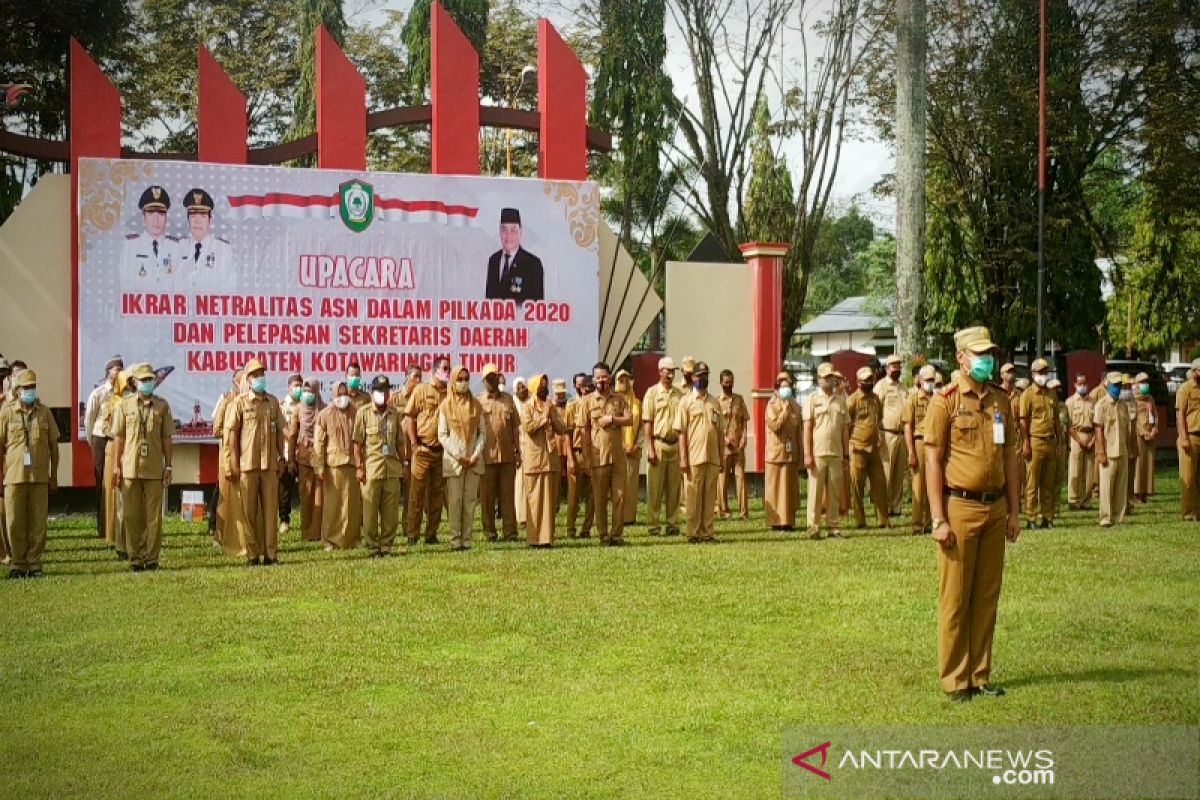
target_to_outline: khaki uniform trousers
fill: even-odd
[[[879,527],[889,527],[887,486],[881,455],[878,451],[872,452],[853,451],[851,459],[851,490],[855,523],[858,528],[865,527],[864,495],[866,484],[870,483],[870,496],[876,511]]]
[[[253,470],[241,472],[240,484],[244,527],[244,545],[247,558],[267,558],[273,560],[277,559],[278,541],[278,493],[280,484],[277,470]],[[131,536],[127,530],[127,540]]]
[[[718,477],[718,510],[724,515],[728,515],[730,511],[728,500],[729,478],[733,478],[738,504],[738,513],[743,517],[748,516],[748,500],[745,469],[745,450],[733,454],[726,452],[722,455],[723,461]]]
[[[721,471],[721,465],[705,463],[691,465],[686,504],[687,534],[688,541],[713,541],[715,537],[714,521],[716,510],[718,476]]]
[[[961,691],[989,683],[992,658],[992,645],[1002,580],[1007,510],[1003,498],[988,505],[948,496],[946,510],[949,525],[957,538],[953,547],[938,547],[939,587],[938,612],[938,641],[939,679],[944,692]]]
[[[517,540],[517,520],[514,494],[517,468],[513,462],[485,465],[485,470],[479,481],[479,493],[482,506],[481,515],[483,531],[487,540],[492,541],[497,539],[496,518],[496,509],[499,504],[504,539],[510,541]]]
[[[1099,524],[1104,527],[1122,523],[1126,514],[1128,481],[1127,475],[1128,465],[1128,456],[1117,458],[1109,458],[1106,465],[1100,465],[1100,517]]]
[[[1155,455],[1156,447],[1154,441],[1140,441],[1138,457],[1134,469],[1134,493],[1143,496],[1153,495],[1155,479]]]
[[[636,524],[639,499],[639,486],[641,455],[640,447],[634,454],[626,454],[626,481],[624,491],[624,525],[630,525]]]
[[[931,514],[927,492],[925,470],[925,458],[918,457],[916,469],[911,470],[912,514],[912,529],[914,533],[924,533],[931,525]],[[914,442],[919,451],[924,451],[923,439],[915,437]],[[920,452],[918,456],[923,456],[924,452]]]
[[[1026,519],[1031,522],[1053,519],[1053,496],[1056,485],[1057,456],[1055,439],[1031,437],[1031,458],[1028,462],[1025,487],[1025,507]]]
[[[664,501],[667,528],[671,531],[677,531],[679,526],[679,510],[682,479],[679,463],[679,444],[656,441],[655,446],[658,458],[656,464],[647,464],[647,524],[650,535],[656,535],[660,530],[660,517],[663,513]]]
[[[121,499],[122,488],[119,482],[115,480],[114,469],[119,459],[116,453],[116,439],[107,439],[104,472],[103,476],[105,495],[105,502],[103,506],[103,513],[105,517],[104,533],[107,541],[114,546],[116,552],[123,554],[127,553],[123,530],[123,510],[121,506]]]
[[[1067,483],[1069,455],[1069,448],[1063,447],[1056,450],[1056,461],[1055,488],[1053,498],[1053,508],[1055,517],[1059,517],[1063,497]]]
[[[343,550],[353,549],[359,542],[363,519],[363,494],[352,464],[325,468],[325,483],[322,487],[321,528],[321,539],[324,544]]]
[[[41,569],[46,542],[48,509],[48,484],[43,483],[6,484],[4,492],[5,515],[11,551],[12,565],[15,569],[25,571]]]
[[[446,496],[446,485],[442,470],[442,453],[417,450],[412,457],[406,523],[407,541],[413,545],[421,535],[423,516],[425,525],[424,536],[425,543],[435,543]]]
[[[477,472],[467,469],[461,475],[445,477],[446,494],[451,543],[452,547],[469,548],[473,540],[474,516],[477,504],[479,481],[480,477]]]
[[[1068,469],[1068,502],[1071,507],[1087,509],[1090,505],[1093,487],[1091,481],[1094,464],[1094,450],[1085,450],[1073,438],[1070,443],[1070,451]]]
[[[900,515],[903,499],[903,488],[908,477],[907,450],[907,443],[903,432],[882,431],[881,435],[883,444],[882,458],[888,497],[888,513],[892,516]]]
[[[569,537],[574,537],[578,534],[577,522],[581,504],[584,510],[583,517],[582,534],[585,538],[589,536],[594,520],[594,512],[592,484],[591,475],[568,471],[567,478],[567,532]],[[577,461],[580,454],[576,452]]]
[[[221,545],[226,556],[246,557],[244,528],[245,522],[242,507],[240,481],[231,481],[224,475],[223,469],[218,481],[219,493],[216,511],[216,539]]]
[[[823,516],[830,530],[839,530],[841,522],[841,505],[839,499],[841,495],[843,475],[843,458],[838,456],[813,456],[814,467],[808,473],[807,521],[809,529],[818,529]],[[826,502],[827,498],[831,498],[833,502]]]
[[[123,478],[122,483],[122,496],[123,524],[126,547],[131,566],[141,566],[158,563],[160,554],[162,531],[162,513],[164,486],[162,479],[137,479]]]
[[[1179,465],[1182,515],[1184,520],[1193,521],[1200,517],[1200,435],[1188,434],[1190,453],[1177,446]]]
[[[0,559],[4,564],[8,564],[12,563],[12,554],[4,508],[3,491],[0,489]]]
[[[299,465],[298,488],[300,502],[301,540],[313,542],[321,540],[322,509],[323,493],[321,484],[317,481],[315,470],[310,466],[303,464]]]
[[[624,495],[626,478],[625,459],[618,455],[610,465],[594,466],[591,473],[591,483],[593,495],[593,507],[596,525],[601,543],[623,541],[624,515]]]
[[[384,479],[368,479],[361,485],[363,522],[362,527],[366,546],[369,552],[379,554],[390,553],[399,532],[400,478]]]

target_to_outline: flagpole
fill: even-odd
[[[1044,351],[1044,305],[1045,283],[1045,201],[1047,174],[1047,0],[1040,0],[1039,85],[1038,113],[1039,127],[1038,178],[1038,253],[1036,355],[1042,358]]]

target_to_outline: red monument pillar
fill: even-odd
[[[766,433],[765,418],[766,405],[774,390],[774,379],[782,364],[782,306],[783,260],[789,249],[788,244],[752,242],[740,245],[740,249],[751,269],[754,292],[754,330],[752,356],[751,422],[756,444],[752,471],[764,472],[764,454]]]

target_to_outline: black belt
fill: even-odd
[[[669,439],[655,435],[653,438],[658,441],[663,442],[667,444],[675,444],[678,442],[678,438]]]
[[[1058,436],[1051,434],[1049,435],[1031,435],[1033,438],[1045,440],[1056,440]]]
[[[430,445],[422,442],[419,446],[423,447],[432,452],[442,452],[444,447],[439,443]]]
[[[945,494],[949,496],[970,501],[989,505],[1000,499],[1004,496],[1003,492],[972,492],[950,488],[945,488]]]

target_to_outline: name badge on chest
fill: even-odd
[[[146,458],[149,454],[149,450],[148,443],[142,442],[139,447],[139,454],[142,458]]]
[[[1002,445],[1005,444],[1005,428],[1003,418],[999,411],[995,411],[993,419],[993,440],[994,444]]]
[[[382,445],[382,452],[383,456],[387,457],[391,457],[391,449],[389,444],[386,443]]]
[[[33,466],[33,462],[32,453],[28,450],[23,453],[23,463],[24,467],[28,468]]]

